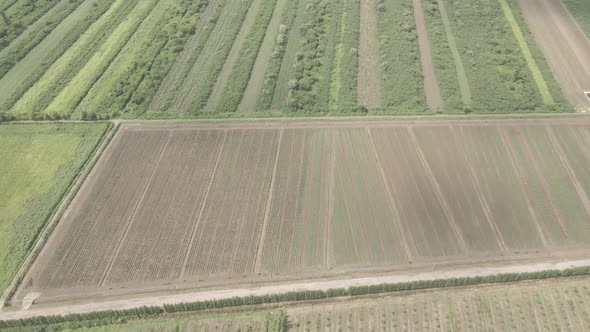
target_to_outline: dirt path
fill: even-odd
[[[270,23],[268,27],[257,58],[254,65],[249,82],[248,83],[238,110],[240,112],[253,112],[262,89],[265,80],[266,68],[271,58],[274,48],[276,40],[279,34],[280,25],[282,24],[281,17],[288,0],[277,0],[274,12]]]
[[[559,0],[519,0],[523,14],[536,40],[539,44],[551,68],[567,99],[578,109],[590,111],[590,101],[584,95],[584,91],[590,91],[590,46],[590,42],[571,15]]]
[[[414,11],[414,15],[417,32],[422,68],[422,72],[424,83],[424,88],[427,104],[431,110],[441,109],[443,106],[443,102],[433,65],[432,54],[422,6],[422,0],[413,0]]]
[[[212,91],[209,97],[206,109],[212,112],[222,97],[222,93],[226,83],[232,72],[246,38],[255,22],[262,2],[262,0],[254,0],[247,13],[239,33],[230,51],[229,55],[224,64],[221,71],[218,76]],[[232,112],[236,110],[225,110],[228,112]]]
[[[379,73],[379,46],[377,28],[377,23],[376,2],[371,0],[361,0],[360,30],[359,43],[358,83],[358,95],[359,103],[369,108],[378,108],[381,104],[381,87]]]
[[[471,93],[469,83],[465,71],[462,58],[459,52],[458,48],[452,29],[450,21],[447,14],[446,9],[444,5],[443,0],[437,0],[447,38],[448,44],[453,56],[455,64],[460,91],[462,99],[465,104],[471,104]]]
[[[33,305],[30,310],[10,311],[0,312],[0,320],[21,319],[38,316],[61,315],[109,310],[121,310],[142,307],[210,300],[257,295],[274,294],[305,290],[326,290],[336,288],[344,288],[352,286],[371,285],[386,283],[395,283],[426,280],[483,276],[507,273],[535,272],[553,269],[559,270],[590,265],[590,259],[569,261],[522,264],[507,266],[483,267],[431,272],[424,272],[409,274],[399,274],[375,277],[342,279],[336,280],[280,284],[255,287],[228,289],[165,295],[157,295],[138,298],[111,300],[100,302],[69,304],[58,306],[37,307]]]

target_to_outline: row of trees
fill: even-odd
[[[474,277],[468,277],[433,280],[424,280],[390,284],[384,284],[365,286],[354,286],[347,288],[332,289],[325,291],[320,290],[298,291],[279,294],[272,294],[256,296],[239,297],[190,303],[166,304],[160,307],[144,307],[118,311],[114,310],[81,314],[71,314],[63,316],[48,316],[8,321],[0,321],[0,328],[35,326],[53,324],[58,324],[75,321],[79,325],[86,320],[89,326],[94,326],[99,322],[103,324],[110,324],[127,320],[151,318],[173,313],[198,311],[214,309],[275,303],[314,300],[337,297],[354,296],[435,288],[455,287],[491,283],[502,283],[541,279],[590,275],[590,266],[559,270],[549,270],[537,272],[511,273]]]

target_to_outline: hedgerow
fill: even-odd
[[[248,306],[286,302],[317,300],[329,298],[366,295],[437,288],[443,288],[476,285],[494,283],[502,283],[541,279],[569,277],[590,275],[590,266],[558,270],[548,270],[536,272],[514,273],[509,273],[485,276],[453,278],[436,280],[425,280],[388,284],[383,284],[364,286],[354,286],[347,288],[330,289],[325,291],[319,290],[295,291],[286,293],[261,295],[195,302],[191,303],[167,304],[160,307],[146,307],[124,310],[113,310],[80,314],[71,314],[60,316],[44,316],[18,320],[0,321],[0,328],[36,326],[74,322],[79,326],[84,326],[85,321],[90,327],[99,324],[111,324],[117,322],[123,322],[127,320],[152,318],[167,314],[244,306]]]

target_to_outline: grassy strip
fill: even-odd
[[[260,4],[261,8],[256,17],[255,22],[245,39],[243,46],[233,67],[232,72],[224,86],[219,102],[214,107],[213,112],[219,113],[236,111],[242,98],[247,85],[262,42],[266,33],[267,28],[273,14],[277,0],[265,0]]]
[[[339,41],[336,47],[334,65],[332,75],[330,97],[330,111],[344,112],[357,108],[358,104],[357,94],[358,78],[358,56],[360,25],[360,2],[355,0],[342,0],[344,1],[339,29]]]
[[[281,17],[281,26],[272,55],[266,68],[265,80],[264,80],[261,92],[256,103],[255,111],[267,111],[271,109],[274,94],[282,64],[285,56],[290,33],[289,32],[296,17],[298,1],[289,1]]]
[[[64,113],[70,115],[75,109],[88,92],[91,87],[101,76],[123,47],[138,29],[141,23],[149,14],[157,2],[156,0],[148,0],[139,2],[130,14],[119,25],[94,54],[86,64],[50,104],[44,112],[49,114],[56,113]]]
[[[29,113],[31,117],[36,118],[44,116],[41,112],[46,109],[51,102],[67,85],[91,58],[112,32],[127,16],[137,3],[137,0],[115,0],[106,12],[84,32],[74,44],[66,50],[64,54],[51,65],[45,72],[42,77],[38,79],[16,103],[11,109],[11,113],[21,117],[26,118]],[[64,114],[65,112],[58,111],[54,114]]]
[[[143,319],[157,317],[167,314],[233,307],[287,302],[302,301],[341,297],[368,295],[437,288],[444,288],[497,283],[502,283],[553,278],[560,278],[590,275],[590,267],[580,267],[561,270],[548,270],[539,272],[517,273],[511,273],[477,277],[469,277],[418,281],[390,284],[383,284],[367,286],[355,286],[347,288],[330,289],[326,291],[319,290],[315,291],[296,291],[285,293],[243,297],[236,297],[227,299],[175,304],[166,304],[160,307],[144,307],[126,310],[116,310],[79,314],[72,314],[61,316],[36,317],[27,319],[6,321],[0,321],[0,328],[35,326],[64,323],[72,321],[76,322],[81,326],[93,326],[109,324],[135,319]]]
[[[327,95],[320,95],[321,87],[330,78],[323,75],[326,67],[326,61],[325,54],[330,41],[328,37],[330,33],[330,1],[326,0],[310,0],[305,9],[305,21],[301,30],[301,41],[299,50],[296,55],[296,61],[294,66],[293,75],[288,84],[289,92],[287,103],[287,112],[305,112],[310,113],[326,111],[328,104],[320,101]]]
[[[20,125],[0,127],[1,138],[5,140],[4,150],[12,150],[22,145],[23,150],[32,149],[29,153],[34,154],[37,148],[51,154],[44,156],[42,152],[35,153],[39,158],[45,158],[43,163],[39,160],[29,160],[29,166],[22,165],[14,169],[9,167],[17,165],[9,161],[2,163],[8,169],[3,169],[5,176],[0,181],[6,185],[0,195],[10,194],[10,198],[3,199],[1,225],[5,231],[2,235],[6,240],[0,251],[0,264],[2,268],[0,275],[0,292],[4,290],[15,276],[39,235],[58,206],[64,195],[74,182],[78,174],[100,141],[107,129],[106,124],[46,124],[42,125]],[[29,176],[35,174],[33,185],[19,178]],[[55,167],[55,174],[46,174],[51,168]],[[16,157],[25,152],[19,151],[13,153]],[[43,141],[35,141],[36,137],[44,137]],[[11,139],[17,139],[13,144],[9,144]],[[69,140],[56,140],[61,137]],[[15,289],[8,289],[9,294]],[[26,208],[20,205],[26,203]]]
[[[27,0],[18,0],[7,8],[0,11],[0,22],[3,22],[0,26],[0,50],[3,50],[7,46],[30,26],[50,10],[54,6],[60,1],[56,0],[39,0],[35,1]],[[61,0],[64,1],[71,1],[69,0]]]
[[[79,0],[65,1],[59,3],[42,18],[37,21],[25,32],[8,47],[3,50],[0,54],[0,78],[4,77],[9,70],[19,61],[23,58],[48,35],[70,14],[85,0]]]
[[[582,30],[584,31],[588,39],[590,40],[590,7],[587,0],[562,0],[564,4],[568,9],[570,13],[574,16]]]
[[[526,61],[541,95],[545,105],[553,104],[554,102],[550,92],[541,72],[534,59],[518,23],[516,21],[506,0],[499,0],[500,3],[506,18],[511,27],[515,37],[522,51]]]
[[[199,113],[203,112],[205,108],[218,76],[240,31],[248,11],[252,3],[252,0],[246,0],[233,3],[229,2],[225,9],[228,11],[221,15],[220,22],[225,20],[225,24],[219,23],[212,35],[213,39],[208,40],[207,45],[204,50],[204,56],[199,59],[184,83],[184,87],[173,106],[177,112]]]
[[[419,48],[411,1],[399,0],[381,0],[378,6],[378,24],[380,62],[381,92],[382,106],[388,113],[420,113],[428,111],[421,74],[421,66]]]
[[[135,92],[140,84],[145,80],[161,79],[164,75],[150,75],[151,70],[161,73],[168,70],[175,57],[182,49],[189,36],[194,33],[194,26],[201,12],[208,5],[206,0],[179,1],[174,0],[168,0],[159,2],[148,18],[144,22],[134,37],[120,53],[105,73],[93,87],[78,107],[82,119],[94,119],[99,114],[112,116],[126,108],[131,100],[136,106],[130,105],[127,111],[137,111],[142,114],[144,110],[138,110],[137,105],[141,104],[148,96]],[[157,86],[159,82],[145,82],[150,86]]]
[[[470,104],[460,99],[446,99],[449,95],[453,97],[459,95],[457,81],[452,82],[449,77],[457,75],[456,69],[449,66],[448,61],[452,60],[446,43],[436,36],[438,31],[433,21],[440,20],[442,8],[439,8],[439,1],[427,0],[426,11],[430,29],[429,34],[435,36],[432,40],[435,68],[441,84],[441,91],[446,102],[445,112],[508,113],[522,113],[554,111],[568,111],[572,108],[559,104],[545,105],[534,78],[528,67],[525,57],[519,47],[519,43],[506,19],[502,6],[497,0],[479,0],[470,2],[454,1],[446,2],[446,11],[450,26],[456,38],[458,51],[464,62],[466,75],[470,86],[472,96]],[[520,29],[532,55],[534,43],[530,44],[523,29]],[[533,58],[540,69],[545,67],[543,59]],[[511,7],[516,23],[520,26],[518,11]],[[446,53],[445,59],[437,55],[441,53]],[[555,93],[551,93],[554,100],[558,100]],[[542,75],[547,83],[547,75]]]
[[[98,3],[92,3],[93,10],[64,34],[63,38],[47,53],[43,55],[43,60],[33,72],[29,75],[24,80],[4,102],[0,107],[3,111],[9,111],[18,101],[45,73],[52,65],[59,58],[71,47],[88,28],[92,24],[101,16],[102,16],[111,5],[114,0],[108,0]],[[60,116],[56,114],[51,118],[56,119]],[[28,111],[29,114],[33,117],[33,112]]]

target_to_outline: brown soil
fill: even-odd
[[[578,25],[573,17],[567,10],[560,0],[519,0],[523,14],[535,38],[543,51],[556,78],[568,100],[580,110],[590,111],[590,102],[583,91],[590,91],[590,47],[590,42]]]
[[[424,87],[427,103],[430,109],[435,110],[443,108],[443,103],[433,65],[432,54],[422,6],[422,0],[413,0],[414,8],[414,15],[417,32],[422,68],[422,73],[424,81]]]
[[[381,87],[379,73],[379,52],[377,24],[376,2],[371,0],[361,0],[361,13],[360,20],[361,24],[360,28],[358,76],[358,97],[360,104],[370,108],[376,108],[380,106]]]

